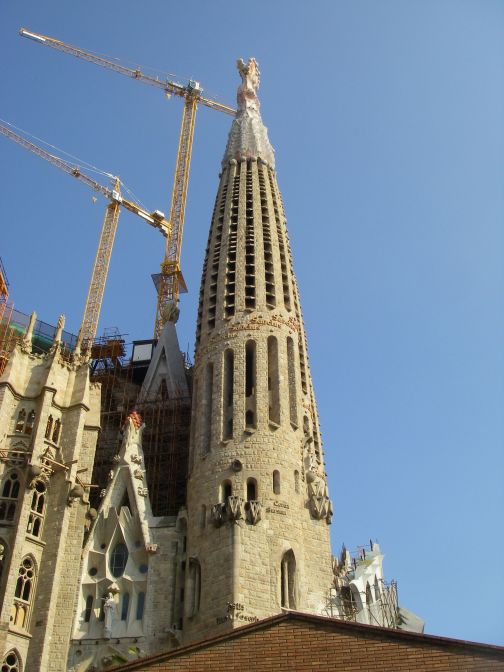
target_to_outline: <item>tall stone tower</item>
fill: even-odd
[[[238,108],[225,151],[202,276],[197,330],[188,492],[188,539],[184,607],[184,641],[198,639],[278,613],[282,608],[321,613],[333,580],[329,531],[332,510],[328,495],[316,406],[308,364],[307,347],[282,202],[276,178],[274,154],[259,112],[259,71],[254,58],[237,64],[242,81],[238,91]]]

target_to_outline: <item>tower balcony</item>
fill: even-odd
[[[246,500],[239,496],[234,495],[230,495],[222,502],[212,505],[211,510],[211,518],[215,526],[218,527],[227,522],[242,520],[253,525],[257,524],[262,519],[262,503],[258,500]]]

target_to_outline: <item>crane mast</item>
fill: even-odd
[[[172,193],[169,219],[171,227],[166,243],[164,256],[159,274],[154,276],[157,292],[157,302],[154,337],[158,338],[166,321],[176,321],[178,317],[179,294],[186,289],[180,266],[180,259],[188,184],[197,106],[201,104],[212,109],[234,116],[237,110],[228,106],[203,96],[201,87],[197,81],[191,80],[185,86],[177,82],[148,75],[137,69],[129,68],[103,57],[65,43],[59,40],[21,28],[19,32],[22,36],[76,57],[161,89],[168,95],[174,95],[184,98],[184,104]]]
[[[81,336],[83,348],[88,348],[92,343],[96,335],[107,276],[121,207],[125,208],[143,219],[152,226],[158,229],[166,239],[170,237],[171,227],[164,217],[163,213],[157,210],[150,213],[136,203],[123,198],[120,191],[120,181],[118,177],[113,177],[113,188],[104,186],[80,170],[80,168],[47,151],[0,123],[0,133],[88,186],[103,195],[110,201],[106,208],[98,246],[94,262],[81,328]]]

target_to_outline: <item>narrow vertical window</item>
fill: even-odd
[[[247,479],[247,499],[248,501],[252,501],[257,500],[257,482],[254,478],[251,478]]]
[[[226,502],[228,497],[232,496],[232,486],[231,482],[232,481],[226,480],[221,484],[220,493],[220,502],[224,503]]]
[[[273,336],[269,336],[267,340],[268,362],[268,384],[269,406],[269,421],[277,425],[280,425],[280,394],[279,383],[278,340]]]
[[[202,505],[201,507],[200,520],[200,528],[203,529],[206,527],[206,520],[207,512],[206,505]]]
[[[289,336],[287,339],[287,350],[288,372],[289,405],[290,418],[290,422],[294,429],[298,427],[297,393],[296,386],[296,378],[295,355],[293,339]]]
[[[199,561],[195,558],[191,558],[189,566],[188,588],[189,590],[189,601],[188,612],[189,616],[193,616],[197,614],[200,606],[201,588],[201,567]]]
[[[274,470],[273,473],[273,490],[274,494],[280,494],[281,491],[280,486],[280,473],[278,470]]]
[[[256,428],[256,345],[254,341],[251,340],[246,342],[245,351],[245,365],[246,370],[245,381],[245,405],[245,423],[247,428]]]
[[[93,605],[94,600],[92,595],[89,595],[86,599],[84,617],[84,622],[88,623],[90,622],[92,613]]]
[[[211,449],[212,410],[213,404],[213,372],[214,368],[212,363],[209,363],[206,368],[205,375],[205,398],[204,402],[205,406],[204,416],[203,439],[203,454],[208,454]]]
[[[233,350],[229,349],[224,352],[223,393],[223,439],[228,440],[232,438],[233,434],[233,414],[234,392],[234,354]]]
[[[141,591],[138,595],[137,599],[136,620],[142,620],[144,611],[145,601],[145,593]]]
[[[19,433],[23,433],[24,431],[26,417],[26,413],[25,409],[21,409],[18,415],[16,423],[15,431]]]
[[[125,593],[122,598],[121,613],[121,620],[123,621],[127,621],[129,607],[130,597],[129,593]]]
[[[296,609],[296,587],[295,583],[296,573],[296,563],[294,554],[292,550],[289,550],[283,555],[281,563],[281,606],[285,608],[292,609]]]
[[[33,431],[35,420],[36,415],[34,410],[32,410],[28,415],[27,422],[26,420],[25,432],[26,434],[31,435]]]
[[[45,438],[49,440],[51,439],[51,436],[53,424],[53,419],[52,415],[50,415],[47,421],[45,434]]]
[[[61,421],[60,419],[56,419],[53,430],[52,435],[52,441],[57,444],[59,439],[61,427]]]

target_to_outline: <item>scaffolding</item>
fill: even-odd
[[[122,431],[128,414],[136,409],[141,415],[146,426],[142,438],[149,496],[154,516],[174,516],[185,503],[191,404],[190,395],[176,395],[169,397],[163,386],[157,395],[142,402],[138,400],[149,362],[134,362],[129,354],[132,350],[121,334],[114,330],[95,342],[92,351],[92,381],[101,383],[101,431],[96,450],[92,481],[99,488],[93,488],[91,503],[97,509],[101,496],[109,481],[109,475],[114,465],[114,456],[118,454],[122,439]],[[187,377],[190,384],[190,368],[186,368]]]

